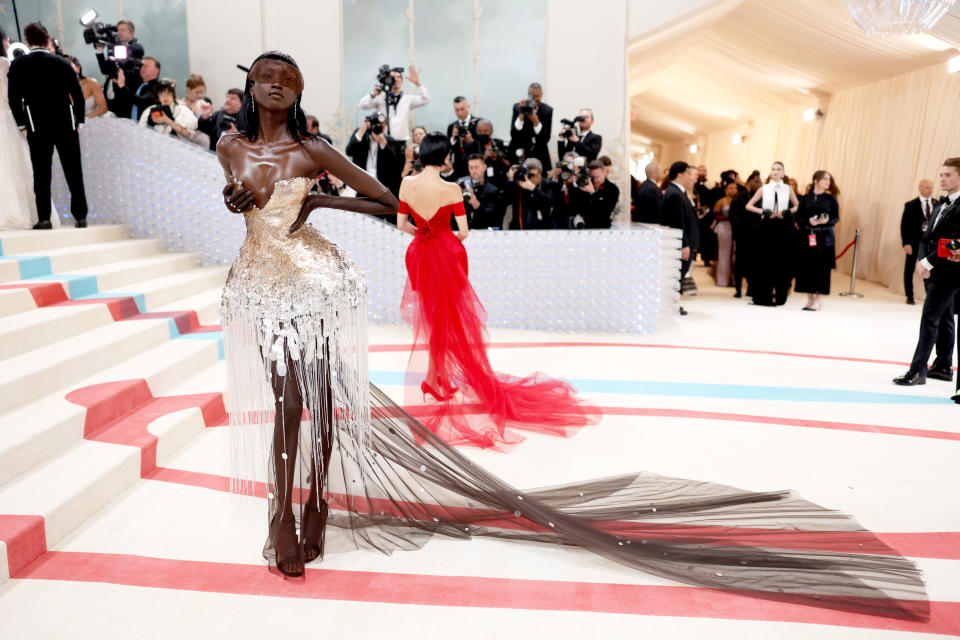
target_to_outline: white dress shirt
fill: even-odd
[[[410,136],[409,118],[411,110],[424,106],[430,102],[430,96],[425,86],[421,84],[419,88],[419,95],[403,93],[395,107],[391,106],[388,111],[386,100],[386,94],[381,92],[375,96],[365,95],[359,102],[359,108],[366,110],[376,110],[387,115],[388,133],[394,140],[407,141]]]
[[[790,197],[791,189],[789,185],[783,182],[771,182],[762,185],[762,209],[777,212],[781,212],[791,208],[791,204]]]
[[[378,153],[380,149],[380,145],[371,134],[369,141],[369,149],[365,168],[366,172],[376,179],[377,179],[377,167]],[[354,135],[358,142],[362,142],[363,137],[358,133]]]
[[[937,223],[941,220],[945,211],[956,203],[957,198],[960,197],[960,190],[959,190],[947,196],[948,202],[941,207],[935,219],[931,221],[931,229],[936,227]],[[929,272],[935,267],[927,258],[923,258],[920,262]]]

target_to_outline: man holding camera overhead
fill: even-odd
[[[591,129],[594,121],[592,110],[588,109],[581,109],[577,117],[572,120],[561,119],[561,123],[565,125],[560,132],[560,139],[558,143],[558,156],[562,157],[567,153],[572,151],[585,158],[588,164],[598,158],[602,145],[602,136],[593,133]]]
[[[420,70],[411,65],[409,69],[409,81],[419,89],[419,94],[404,94],[403,89],[403,67],[397,67],[390,69],[388,65],[383,65],[378,72],[377,85],[369,95],[365,95],[359,102],[359,108],[365,110],[373,110],[386,115],[386,132],[390,138],[397,141],[406,142],[410,135],[409,119],[411,110],[424,106],[430,102],[430,96],[420,81]]]
[[[544,171],[549,171],[552,167],[549,154],[548,143],[551,137],[553,107],[541,101],[543,92],[540,84],[535,82],[528,87],[528,97],[513,106],[510,149],[511,161],[517,163],[530,158],[539,159]]]

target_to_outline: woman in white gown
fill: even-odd
[[[10,42],[5,32],[0,27],[0,177],[0,203],[5,204],[0,209],[0,229],[31,229],[38,220],[37,208],[33,187],[33,173],[26,139],[19,131],[8,103],[7,78],[10,60],[6,57]],[[51,210],[51,223],[54,228],[60,227],[60,221],[55,209]]]

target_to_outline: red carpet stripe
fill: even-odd
[[[718,538],[735,537],[739,545],[799,549],[814,549],[862,553],[889,553],[889,549],[877,545],[872,536],[877,536],[882,542],[906,557],[960,560],[960,532],[884,533],[842,532],[804,532],[754,528],[714,527],[631,522],[627,523],[610,522],[606,528],[612,531],[628,533],[641,526],[649,539],[671,539],[707,534]],[[230,480],[227,476],[170,468],[159,467],[142,475],[144,479],[225,492],[229,492]],[[457,509],[457,517],[475,524],[507,529],[536,529],[536,526],[494,511],[474,509]],[[398,513],[390,501],[372,500],[365,504],[366,508],[394,515]],[[343,508],[347,500],[345,495],[337,494],[330,499],[336,508]],[[266,491],[264,483],[256,483],[255,496],[265,499]],[[451,510],[439,505],[437,509],[449,514]],[[430,514],[424,513],[424,519],[429,519]],[[356,499],[358,505],[363,499]]]
[[[310,569],[304,581],[283,581],[259,565],[189,561],[129,555],[70,552],[48,552],[19,575],[18,579],[75,581],[215,593],[395,604],[608,613],[801,623],[950,635],[960,634],[960,602],[931,602],[931,620],[924,622],[878,617],[755,598],[734,593],[690,587],[633,585],[578,582]]]
[[[759,355],[766,355],[853,362],[905,366],[909,366],[909,362],[817,354],[727,348],[681,345],[675,345],[644,343],[592,342],[493,342],[488,344],[488,348],[495,349],[560,348],[635,348],[703,351]],[[411,350],[411,344],[382,344],[380,345],[369,345],[369,353],[404,352]],[[419,345],[417,350],[426,350],[426,345]]]

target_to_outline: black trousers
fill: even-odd
[[[923,307],[918,341],[911,365],[911,372],[926,372],[929,357],[936,346],[937,356],[933,364],[933,368],[945,368],[952,367],[953,344],[956,338],[954,319],[954,307],[955,297],[960,291],[960,284],[949,280],[936,280],[932,277],[926,281],[927,296]]]
[[[36,199],[39,221],[49,221],[51,213],[51,172],[54,147],[57,151],[71,195],[71,212],[76,220],[85,220],[88,210],[83,179],[79,137],[76,131],[66,131],[53,134],[28,133],[28,137],[34,180],[33,186]]]
[[[914,299],[913,276],[915,269],[917,260],[917,256],[919,248],[915,246],[913,248],[913,253],[909,255],[905,255],[905,259],[903,279],[904,286],[906,297],[909,299]]]

